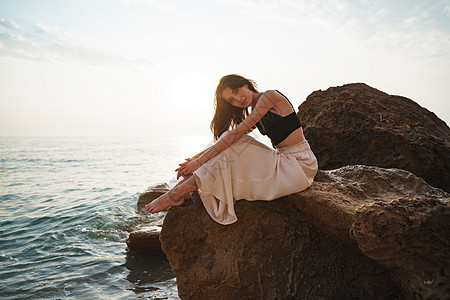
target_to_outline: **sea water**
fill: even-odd
[[[137,197],[149,186],[163,182],[174,184],[174,170],[180,162],[205,148],[211,141],[210,137],[202,136],[183,137],[109,138],[0,138],[0,298],[5,299],[178,299],[175,278],[165,257],[161,254],[145,255],[127,252],[125,240],[128,234],[120,228],[141,220],[163,219],[164,213],[152,215],[141,215],[136,212]]]

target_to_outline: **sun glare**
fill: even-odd
[[[215,86],[211,79],[204,74],[199,72],[185,72],[175,77],[170,87],[170,98],[173,103],[175,109],[183,111],[196,112],[204,112],[209,110],[212,106]]]
[[[212,145],[212,135],[206,136],[194,135],[190,135],[192,136],[185,136],[181,137],[180,146],[182,158],[183,159],[190,157],[202,151],[208,147]]]

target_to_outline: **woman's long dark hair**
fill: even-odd
[[[232,105],[223,98],[222,95],[223,90],[228,87],[233,90],[241,87],[246,84],[251,91],[258,92],[256,89],[256,83],[252,80],[247,79],[237,74],[222,76],[216,89],[214,102],[215,114],[211,122],[210,127],[214,135],[214,140],[218,139],[220,135],[231,128],[234,128],[246,118],[249,114],[248,108],[239,108]]]

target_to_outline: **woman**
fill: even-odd
[[[196,188],[207,211],[214,220],[224,225],[236,222],[237,218],[234,209],[234,202],[239,199],[254,200],[273,200],[306,189],[311,185],[318,168],[317,160],[304,137],[302,127],[293,107],[287,98],[278,91],[272,90],[261,93],[257,91],[254,82],[238,75],[228,75],[221,78],[215,93],[215,113],[211,126],[216,143],[204,151],[180,164],[176,174],[178,179],[181,175],[184,179],[171,190],[148,204],[145,208],[153,214],[171,206],[182,205],[186,196]],[[275,149],[270,148],[247,135],[255,126],[265,135],[270,138]],[[247,110],[251,106],[251,113]]]

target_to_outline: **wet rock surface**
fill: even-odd
[[[154,222],[143,222],[135,225],[128,231],[130,232],[126,240],[127,248],[131,251],[154,250],[161,250],[159,238],[161,230],[161,225]]]
[[[370,165],[388,168],[392,167],[407,170],[424,179],[431,185],[450,192],[450,130],[446,123],[441,120],[433,113],[420,106],[413,101],[404,97],[387,94],[362,83],[355,83],[314,92],[300,105],[298,115],[302,123],[305,135],[318,159],[320,169],[334,169],[347,165]]]
[[[177,294],[177,289],[173,271],[164,253],[162,252],[159,238],[163,221],[161,218],[154,218],[148,219],[143,215],[142,219],[119,229],[123,231],[130,232],[126,240],[127,248],[125,266],[129,271],[127,278],[129,282],[133,283],[132,290],[137,294],[144,298],[148,297],[146,294],[150,292],[152,299],[166,299],[167,295],[171,295],[170,299],[178,299]],[[145,192],[140,195],[138,202],[138,212],[146,215],[145,205],[169,189],[167,184],[156,184],[148,188]],[[161,297],[158,296],[158,290],[161,294]]]
[[[161,251],[161,247],[159,239],[162,224],[162,220],[156,220],[154,221],[139,221],[122,228],[122,230],[129,232],[126,242],[128,250],[133,251]],[[137,203],[138,213],[147,214],[145,207],[150,202],[169,190],[169,186],[165,183],[152,185],[143,193],[140,196]]]
[[[171,208],[165,218],[161,235],[162,247],[177,277],[179,296],[184,299],[214,298],[219,299],[253,298],[298,299],[397,299],[409,294],[407,285],[412,284],[399,277],[391,278],[391,265],[369,259],[360,249],[357,241],[348,235],[354,221],[355,208],[377,202],[388,203],[398,198],[422,196],[433,197],[439,202],[449,195],[429,185],[421,179],[406,171],[363,166],[349,166],[337,170],[319,171],[316,182],[305,191],[269,202],[257,201],[238,201],[235,206],[239,220],[235,224],[224,226],[216,223],[209,217],[197,195],[180,207]]]

